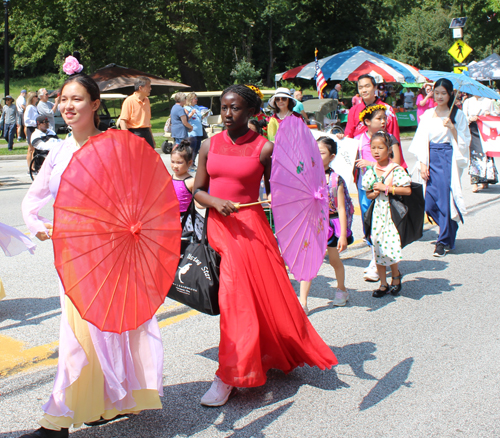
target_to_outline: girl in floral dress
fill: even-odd
[[[391,154],[390,136],[383,130],[371,136],[371,153],[377,163],[372,167],[368,167],[362,181],[362,188],[366,191],[367,197],[375,203],[373,208],[371,233],[370,237],[374,247],[376,259],[376,264],[381,284],[379,288],[373,292],[373,296],[379,298],[388,293],[395,294],[400,293],[402,275],[399,270],[398,263],[402,258],[401,253],[401,243],[397,228],[392,220],[389,199],[389,194],[407,196],[411,195],[411,179],[402,167],[392,162],[390,158]],[[392,286],[387,285],[386,266],[390,266],[392,275]]]

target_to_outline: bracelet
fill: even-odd
[[[198,192],[202,191],[206,192],[206,191],[200,188],[199,188],[195,190],[193,194],[193,197],[195,197]]]
[[[395,186],[392,186],[392,194],[394,197],[395,193]]]
[[[386,196],[388,196],[389,190],[389,186],[386,186],[385,193]]]

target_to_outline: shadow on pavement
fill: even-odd
[[[357,291],[353,290],[350,291],[350,297],[346,307],[365,307],[369,312],[378,310],[398,300],[399,296],[406,297],[411,299],[418,300],[427,295],[436,295],[452,291],[462,284],[456,283],[451,283],[450,279],[442,278],[432,278],[418,277],[411,280],[407,280],[403,276],[403,288],[399,295],[393,296],[389,294],[381,298],[376,298],[372,297],[373,290],[378,289],[379,283],[366,283],[366,290]],[[401,272],[408,274],[412,273],[412,265],[415,265],[416,272],[443,271],[447,268],[447,262],[439,260],[430,260],[428,261],[406,261],[401,262]],[[333,299],[333,293],[329,283],[333,280],[328,277],[319,276],[313,280],[310,296],[314,297],[328,299]],[[323,311],[336,309],[330,303],[320,307],[310,308],[310,316]],[[341,311],[341,307],[336,311]],[[425,269],[421,268],[423,264]],[[388,279],[390,283],[390,276]]]
[[[296,369],[287,375],[278,370],[269,370],[267,383],[261,387],[239,389],[239,393],[224,406],[217,408],[202,407],[199,402],[200,398],[210,386],[211,382],[197,381],[165,386],[162,401],[163,409],[146,411],[126,419],[122,419],[102,426],[75,430],[69,435],[74,438],[157,437],[171,438],[178,436],[191,436],[214,427],[220,433],[231,433],[231,437],[245,438],[266,436],[264,430],[294,405],[294,398],[302,386],[307,385],[324,390],[333,391],[349,385],[339,380],[334,369],[324,371],[306,366]],[[359,410],[365,410],[380,402],[398,390],[402,385],[411,385],[406,382],[414,359],[409,357],[394,367],[382,378],[375,385],[365,397],[359,406]],[[350,344],[343,347],[331,347],[341,364],[350,366],[355,376],[364,380],[378,380],[364,371],[364,362],[375,359],[376,345],[370,341],[357,344]],[[198,354],[210,360],[217,360],[217,348],[213,347]],[[15,437],[27,432],[21,431],[13,433],[0,434],[0,438]],[[251,414],[254,419],[246,424],[245,418]]]
[[[110,438],[123,437],[144,438],[157,437],[168,438],[180,436],[192,436],[213,427],[220,432],[232,432],[231,437],[265,437],[263,430],[288,410],[294,402],[290,401],[271,410],[266,409],[261,416],[245,425],[236,427],[235,424],[254,410],[255,408],[241,409],[236,402],[240,395],[229,401],[225,406],[218,408],[204,408],[199,403],[199,398],[207,387],[208,382],[193,382],[190,383],[166,387],[162,410],[144,411],[138,415],[98,427],[86,428],[74,431],[70,436],[76,438]]]
[[[376,356],[373,353],[377,352],[376,344],[372,342],[364,342],[356,344],[349,344],[342,347],[333,347],[332,349],[337,358],[340,365],[349,365],[354,375],[360,379],[367,380],[377,380],[375,377],[365,372],[364,367],[364,363],[367,361],[371,361],[376,360]]]
[[[0,433],[0,438],[16,438],[25,434],[32,432],[33,430],[29,429],[31,430],[23,430],[12,432],[10,432]]]
[[[455,250],[450,251],[449,255],[476,254],[484,254],[489,251],[494,250],[500,250],[500,237],[496,236],[492,236],[479,239],[462,239],[458,238],[456,241]]]
[[[404,360],[395,366],[381,378],[368,394],[363,399],[359,406],[360,411],[366,410],[382,401],[398,390],[402,386],[411,387],[411,382],[406,382],[413,364],[414,359],[411,357]]]
[[[419,277],[406,281],[404,277],[402,290],[399,295],[394,296],[389,294],[381,298],[372,298],[372,292],[359,292],[351,294],[350,305],[355,306],[366,307],[368,311],[376,311],[396,301],[401,297],[405,297],[415,300],[419,300],[425,296],[430,295],[438,295],[444,292],[449,292],[454,291],[456,287],[462,286],[462,284],[452,284],[449,279],[441,278],[432,278]]]
[[[0,327],[0,331],[30,325],[37,325],[43,321],[60,314],[60,299],[58,295],[57,297],[41,298],[20,298],[3,300],[0,304],[0,324],[7,319],[17,321],[5,326]],[[57,312],[53,312],[47,315],[36,317],[38,315],[57,310]]]
[[[400,269],[401,273],[405,276],[410,274],[424,272],[435,272],[444,271],[447,269],[449,262],[443,259],[433,258],[418,260],[402,260],[399,264]],[[432,254],[429,255],[432,256]]]

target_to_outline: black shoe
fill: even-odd
[[[378,288],[380,289],[375,290],[372,295],[373,297],[380,298],[384,296],[390,291],[390,287],[387,285],[382,285]]]
[[[392,277],[392,280],[399,280],[400,282],[399,284],[395,285],[391,284],[389,291],[390,294],[395,295],[396,295],[401,291],[402,287],[402,280],[403,276],[399,271],[399,275],[397,276]]]
[[[38,429],[31,433],[23,435],[18,438],[69,438],[69,428],[63,428],[59,431],[47,429],[42,427],[42,428]]]
[[[102,419],[91,422],[85,422],[84,424],[88,426],[98,426],[112,422],[121,418],[128,417],[132,416],[134,414],[120,414],[110,419],[105,419],[101,417],[101,418]]]
[[[435,247],[435,250],[433,255],[436,257],[443,257],[446,255],[445,246],[445,245],[439,242],[438,242]]]

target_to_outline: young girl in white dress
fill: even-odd
[[[380,131],[371,136],[371,153],[376,162],[375,166],[368,168],[362,180],[362,189],[366,191],[367,197],[375,203],[373,208],[371,233],[370,237],[374,247],[376,259],[376,264],[381,283],[379,288],[373,292],[373,296],[378,298],[382,297],[388,293],[395,294],[399,293],[402,287],[401,285],[402,275],[399,270],[398,263],[402,258],[401,253],[401,241],[397,229],[392,220],[389,199],[389,194],[407,196],[411,195],[411,179],[404,169],[391,161],[391,143],[390,136],[384,131]],[[390,287],[387,282],[386,271],[387,266],[391,267],[392,282]]]

